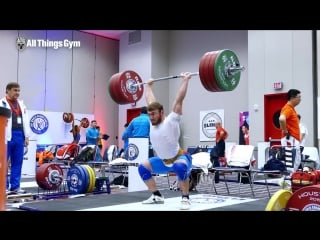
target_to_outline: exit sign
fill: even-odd
[[[273,87],[275,90],[279,90],[283,88],[283,83],[281,82],[275,82],[273,83]]]

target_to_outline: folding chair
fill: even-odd
[[[305,166],[310,167],[315,169],[319,169],[320,165],[320,162],[318,150],[316,147],[304,147],[302,154],[302,166],[305,167]]]
[[[270,176],[274,176],[279,175],[283,180],[284,181],[287,176],[290,176],[291,172],[289,169],[293,169],[294,163],[293,158],[294,160],[294,156],[292,153],[292,147],[285,147],[285,148],[280,145],[274,145],[268,148],[267,147],[268,152],[268,156],[265,156],[269,159],[265,162],[271,161],[269,160],[274,159],[281,158],[277,161],[282,161],[287,169],[280,170],[280,169],[275,170],[271,169],[251,169],[252,179],[252,183],[255,184],[255,180],[258,175],[262,175],[264,181],[264,185],[266,186],[269,197],[270,198],[271,196],[268,179],[270,179]],[[286,152],[287,149],[288,153],[282,156],[279,156]]]
[[[215,174],[220,173],[224,176],[224,180],[225,184],[228,194],[230,193],[226,177],[226,173],[237,173],[239,177],[238,194],[240,197],[240,194],[242,179],[245,178],[247,179],[251,189],[252,195],[254,198],[254,193],[252,185],[251,174],[251,161],[253,158],[253,154],[254,146],[250,145],[234,145],[229,148],[226,153],[227,163],[226,167],[212,167],[213,172],[212,185],[211,191],[213,187],[216,194],[217,194],[215,179]]]

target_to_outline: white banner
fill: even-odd
[[[128,157],[129,161],[133,162],[140,163],[145,160],[148,159],[149,149],[149,139],[147,138],[129,138],[128,153]],[[129,166],[128,173],[128,192],[147,190],[148,189],[146,185],[142,179],[141,178],[138,171],[138,167],[134,166]]]
[[[30,137],[31,140],[36,140],[38,145],[45,144],[64,144],[70,143],[74,140],[72,134],[70,131],[72,127],[72,123],[65,123],[63,120],[63,112],[54,112],[44,111],[28,110],[29,117]],[[79,125],[81,119],[85,117],[89,119],[89,122],[94,119],[94,115],[90,114],[73,113],[75,119],[75,125]],[[81,134],[80,143],[86,142],[86,129],[81,127],[80,136]]]
[[[215,141],[216,131],[216,122],[219,121],[222,123],[222,127],[224,128],[224,109],[218,109],[216,110],[200,111],[200,141]]]

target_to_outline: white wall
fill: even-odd
[[[21,31],[13,30],[0,31],[0,63],[1,67],[0,76],[0,88],[5,96],[5,88],[8,82],[18,82],[21,86],[21,93],[20,98],[23,99],[29,109],[43,111],[66,112],[75,112],[93,114],[101,127],[102,132],[106,133],[111,137],[105,145],[110,144],[116,144],[118,117],[118,109],[117,104],[112,101],[107,88],[109,76],[119,70],[119,41],[101,37],[78,31],[68,30],[25,30]],[[76,42],[80,42],[80,46],[71,48],[63,47],[56,49],[49,47],[29,47],[19,52],[16,45],[16,40],[18,36],[27,39],[39,40],[60,41],[67,40]]]
[[[203,54],[209,51],[227,49],[232,49],[238,56],[241,65],[247,67],[247,31],[151,31],[142,31],[142,38],[141,42],[127,46],[127,35],[123,35],[120,41],[120,69],[136,69],[143,79],[146,80],[151,77],[156,78],[179,74],[184,71],[198,72],[200,60]],[[200,144],[199,128],[199,116],[201,110],[225,109],[225,126],[229,131],[230,141],[238,142],[239,124],[239,111],[247,111],[248,100],[247,74],[245,70],[241,75],[241,79],[239,85],[234,91],[228,92],[210,92],[205,90],[198,76],[194,77],[190,82],[190,86],[184,104],[184,114],[181,126],[182,137],[181,142],[184,148],[190,145],[196,145]],[[180,84],[180,79],[171,79],[171,80],[155,83],[155,93],[160,102],[164,102],[165,112],[169,113],[178,88]],[[119,134],[122,133],[124,121],[120,121],[126,117],[126,109],[132,107],[129,105],[124,105],[119,107]],[[136,105],[141,106],[146,103],[143,97]],[[201,144],[212,144],[212,142],[201,142]]]
[[[248,71],[248,91],[249,103],[248,107],[250,112],[250,140],[255,144],[260,141],[264,141],[264,95],[282,92],[286,92],[291,88],[296,88],[300,90],[302,95],[302,102],[296,107],[296,111],[301,114],[303,122],[307,125],[309,132],[308,141],[305,146],[314,146],[313,138],[314,136],[314,130],[313,123],[315,114],[313,111],[312,105],[316,102],[312,93],[312,44],[312,31],[265,31],[259,30],[257,31],[248,31],[248,60],[249,64]],[[273,89],[273,82],[283,82],[283,89],[279,91]],[[259,105],[259,110],[254,112],[253,108],[254,103]]]

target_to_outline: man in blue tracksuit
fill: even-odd
[[[124,133],[125,134],[129,137],[127,138],[150,138],[150,120],[147,112],[147,108],[148,107],[144,106],[142,107],[141,108],[141,112],[139,116],[131,120],[130,124],[129,125],[126,129]],[[149,157],[153,157],[153,150],[149,140]]]
[[[20,188],[20,184],[22,171],[22,167],[24,154],[24,147],[27,147],[29,144],[29,118],[27,113],[27,109],[23,101],[18,99],[20,95],[20,85],[16,82],[9,82],[6,87],[6,96],[0,100],[1,105],[6,108],[10,109],[12,114],[8,121],[6,128],[7,157],[9,163],[10,159],[10,177],[7,178],[6,186],[7,192],[22,193],[26,192]]]
[[[87,145],[91,145],[90,146],[95,148],[95,155],[93,160],[96,161],[100,161],[100,150],[98,147],[98,141],[101,136],[99,131],[97,128],[97,121],[92,119],[90,127],[86,130],[86,137]]]

